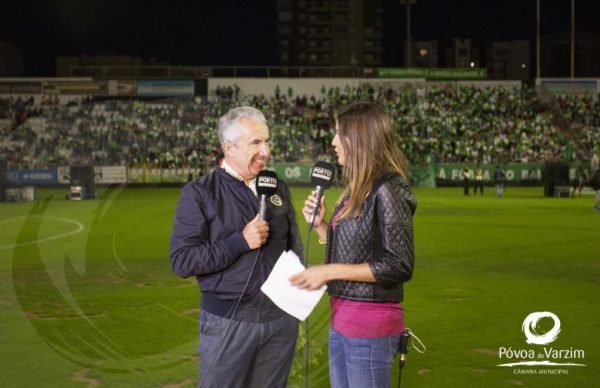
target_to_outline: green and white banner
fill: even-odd
[[[505,178],[507,182],[524,183],[533,183],[542,184],[542,177],[544,165],[540,163],[511,163],[507,164],[484,164],[480,166],[483,172],[484,181],[494,181],[494,171],[498,165],[505,174]],[[435,180],[444,180],[457,181],[462,179],[461,172],[465,167],[472,171],[476,168],[476,164],[460,163],[441,163],[434,165],[435,175]],[[577,172],[577,164],[571,164],[569,168],[569,180],[575,179]],[[587,168],[586,164],[583,168]]]
[[[376,68],[376,76],[380,78],[423,78],[427,80],[477,80],[486,79],[487,72],[485,68],[409,68],[399,67],[397,68]]]
[[[543,164],[509,164],[499,165],[501,170],[505,173],[505,177],[507,182],[539,181],[541,184]],[[443,164],[436,164],[435,171],[435,176],[436,180],[449,180],[453,181],[462,180],[461,172],[465,167],[472,171],[476,168],[476,165],[461,163],[445,163]],[[496,164],[485,164],[480,166],[483,172],[484,181],[490,181],[494,180],[494,172],[496,168]]]
[[[184,183],[191,179],[195,179],[201,174],[201,170],[197,168],[166,169],[146,167],[131,167],[127,169],[123,166],[99,166],[94,168],[96,173],[95,179],[96,183],[146,183],[150,184],[171,183]],[[432,164],[414,165],[410,166],[412,178],[416,187],[435,187],[436,181],[462,181],[461,171],[465,168],[473,171],[478,165],[467,163],[430,163]],[[521,184],[542,184],[542,177],[544,165],[540,163],[511,163],[498,165],[505,175],[506,181]],[[313,164],[287,163],[274,163],[269,166],[270,170],[274,171],[280,179],[288,183],[300,183],[304,184],[311,183],[310,175]],[[482,168],[484,181],[494,182],[494,174],[497,164],[482,164]],[[58,167],[58,184],[69,184],[69,166]],[[576,179],[578,164],[571,164],[569,168],[569,180]],[[583,165],[584,169],[588,169],[588,165]],[[336,181],[341,181],[336,175]]]

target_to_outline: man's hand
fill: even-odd
[[[256,249],[266,243],[268,237],[269,227],[267,222],[263,220],[260,220],[258,215],[245,226],[242,232],[245,239],[251,250]]]

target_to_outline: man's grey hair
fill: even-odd
[[[266,123],[266,119],[263,113],[257,109],[249,106],[243,106],[230,109],[228,112],[219,119],[218,135],[222,148],[227,141],[233,144],[237,143],[241,135],[240,120],[245,118],[249,118]]]

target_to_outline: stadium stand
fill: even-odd
[[[216,131],[218,118],[233,105],[253,105],[264,111],[270,123],[273,154],[277,163],[332,158],[330,146],[334,109],[356,100],[376,100],[384,103],[394,119],[405,152],[412,163],[435,162],[479,162],[484,163],[576,161],[589,160],[592,154],[600,149],[600,103],[597,96],[553,97],[550,103],[539,99],[535,89],[525,87],[518,89],[431,86],[426,88],[374,89],[370,87],[324,88],[319,97],[294,96],[292,89],[272,97],[252,95],[240,100],[225,94],[214,100],[178,99],[159,101],[124,100],[86,101],[59,106],[52,102],[36,105],[30,100],[0,99],[0,155],[5,155],[12,167],[34,167],[78,164],[93,165],[152,165],[165,168],[191,167],[204,168],[212,163],[220,150]]]

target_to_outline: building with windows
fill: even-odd
[[[364,67],[381,65],[382,59],[382,9],[380,0],[295,0],[277,0],[277,31],[279,62],[282,66],[329,66]]]
[[[569,77],[571,70],[571,35],[568,33],[563,33],[547,36],[542,38],[541,47],[541,77]],[[597,77],[600,73],[600,34],[594,33],[580,33],[576,34],[575,55],[575,66],[574,73],[575,77]]]
[[[503,79],[527,81],[531,78],[531,72],[530,59],[531,53],[530,42],[527,40],[514,40],[510,41],[494,41],[491,48],[492,52],[491,59],[487,63],[489,78],[496,79]]]
[[[455,38],[415,42],[414,46],[412,63],[417,67],[466,68],[487,68],[487,78],[497,80],[519,80],[525,82],[532,78],[530,62],[531,56],[531,46],[529,40],[520,40],[498,41],[486,39],[471,39]]]
[[[23,50],[11,42],[0,40],[0,77],[9,77],[22,76],[24,73],[24,67]]]

